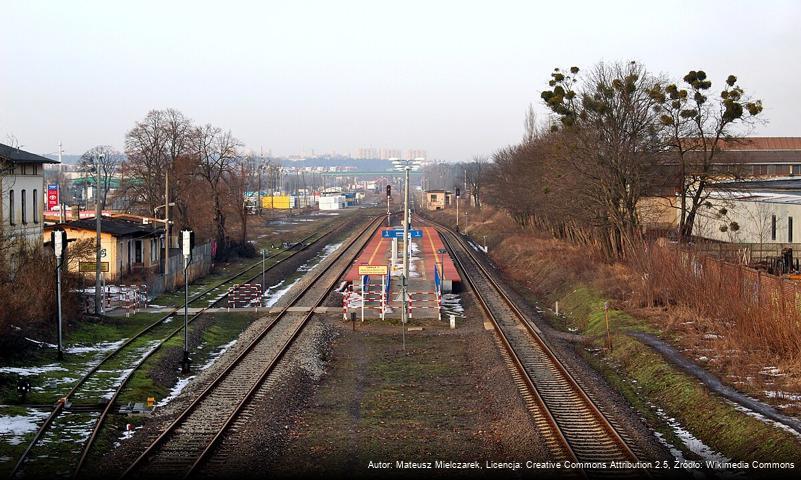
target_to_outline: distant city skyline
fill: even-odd
[[[548,118],[540,97],[554,67],[579,66],[585,70],[598,62],[640,60],[651,72],[679,80],[690,69],[705,69],[716,92],[728,74],[736,74],[747,93],[764,101],[766,122],[749,134],[769,136],[801,136],[796,116],[801,100],[794,92],[801,69],[795,50],[801,43],[801,2],[784,0],[758,3],[744,0],[697,2],[679,0],[666,9],[664,3],[573,1],[566,12],[571,22],[553,21],[552,7],[535,2],[427,2],[412,0],[396,4],[350,0],[335,2],[163,2],[144,0],[134,5],[89,0],[81,2],[12,2],[4,11],[4,27],[0,32],[0,143],[13,134],[29,152],[54,153],[60,140],[68,153],[79,154],[100,143],[122,149],[125,133],[151,109],[176,108],[198,124],[210,123],[229,130],[251,150],[269,149],[278,157],[307,152],[346,152],[353,155],[361,148],[426,150],[432,160],[463,161],[520,141],[524,133],[524,117],[530,103],[541,120]]]

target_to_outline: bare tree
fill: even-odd
[[[680,207],[679,234],[685,240],[692,236],[694,223],[700,207],[709,197],[711,184],[726,174],[715,169],[714,164],[724,143],[736,141],[736,129],[752,125],[757,119],[763,108],[760,100],[751,100],[737,83],[737,76],[729,75],[719,96],[711,98],[707,95],[713,84],[704,71],[691,71],[683,77],[681,87],[675,83],[654,85],[650,95],[657,103],[656,108],[660,115],[665,141],[678,164]]]
[[[220,128],[207,124],[204,126],[195,128],[194,135],[195,149],[197,157],[196,174],[208,184],[211,192],[214,212],[215,237],[219,246],[227,246],[227,239],[225,225],[225,217],[223,196],[224,192],[223,183],[233,172],[238,159],[238,148],[240,144],[238,140],[234,138],[230,131],[225,132]]]
[[[167,139],[167,133],[165,129],[166,117],[165,112],[158,110],[151,110],[142,121],[136,123],[133,129],[128,132],[125,139],[125,152],[128,158],[122,170],[127,181],[124,187],[125,194],[132,198],[134,202],[145,206],[147,215],[152,215],[156,208],[164,202],[164,185],[165,175],[169,167],[169,157]]]
[[[81,156],[80,165],[81,170],[89,173],[95,186],[95,195],[99,194],[102,189],[102,194],[99,198],[101,205],[101,210],[106,208],[108,195],[111,185],[112,180],[116,175],[123,161],[123,156],[119,151],[108,145],[98,145],[88,150]]]
[[[486,167],[488,163],[488,156],[474,156],[471,162],[467,163],[464,167],[466,173],[467,185],[469,190],[469,194],[472,198],[473,204],[477,209],[481,210],[481,188],[484,174],[486,173]]]
[[[661,145],[655,136],[660,126],[658,115],[653,109],[657,102],[650,94],[652,89],[659,81],[640,64],[633,62],[596,65],[585,78],[579,78],[579,68],[571,67],[569,75],[557,69],[551,74],[550,89],[543,92],[542,97],[546,104],[558,117],[564,131],[560,171],[564,173],[565,165],[572,176],[562,175],[561,180],[575,183],[573,195],[582,199],[586,209],[584,213],[592,215],[596,228],[600,229],[605,245],[604,251],[610,257],[620,257],[633,243],[638,233],[637,204],[649,185],[649,173]]]

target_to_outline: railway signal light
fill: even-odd
[[[57,281],[57,338],[58,336],[57,355],[59,360],[63,359],[62,338],[62,319],[61,296],[61,271],[68,242],[66,232],[60,229],[51,230],[51,240],[56,258],[57,263],[56,267]]]
[[[184,258],[184,286],[185,294],[184,317],[184,348],[183,357],[181,363],[181,370],[184,374],[189,373],[191,360],[189,356],[188,335],[188,306],[189,302],[188,287],[188,269],[192,259],[192,252],[195,240],[193,231],[184,229],[181,233],[182,243],[182,251]]]
[[[391,185],[388,184],[386,187],[386,191],[387,197],[390,197],[391,195]]]

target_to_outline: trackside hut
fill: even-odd
[[[101,259],[104,278],[108,281],[117,281],[123,276],[135,273],[157,273],[160,268],[162,245],[163,228],[154,225],[118,218],[101,217]],[[49,240],[50,230],[60,228],[66,231],[69,239],[89,239],[94,241],[96,237],[96,218],[87,218],[45,228],[45,241]],[[95,258],[93,254],[88,258],[84,258],[77,262],[70,262],[69,270],[75,272],[83,270],[94,275],[95,267]]]
[[[447,208],[452,204],[452,193],[445,190],[428,190],[424,192],[425,205],[428,210],[439,210]]]

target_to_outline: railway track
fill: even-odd
[[[48,469],[46,475],[60,474],[64,476],[77,476],[85,464],[87,456],[105,421],[111,413],[120,394],[139,367],[168,341],[183,330],[183,324],[177,327],[169,323],[169,319],[183,310],[183,304],[174,308],[120,344],[86,372],[56,404],[20,457],[11,473],[10,478],[26,477],[26,470],[33,470],[31,477],[43,476],[35,471],[39,463],[49,463],[58,458],[62,472],[54,472]],[[188,304],[192,305],[205,300],[205,304],[201,310],[189,318],[189,324],[201,317],[206,310],[215,306],[227,297],[227,287],[258,268],[258,273],[251,275],[243,283],[247,283],[261,277],[261,259],[190,298]],[[264,270],[269,270],[322,240],[341,227],[332,230],[317,232],[302,239],[294,245],[274,253],[265,259],[273,262]],[[66,434],[88,427],[92,431],[78,449],[72,442],[65,442]],[[100,406],[99,410],[84,408],[91,405]],[[207,300],[221,289],[224,293]],[[70,459],[77,459],[77,463],[69,464]]]
[[[556,459],[588,465],[579,472],[586,477],[618,476],[625,472],[640,476],[646,471],[593,468],[593,464],[628,461],[635,464],[640,457],[620,430],[600,409],[545,342],[538,329],[516,305],[461,236],[441,225],[430,222],[442,233],[443,239],[463,277],[472,288],[480,304],[492,322],[507,360],[514,368],[514,377],[533,416],[535,422]]]
[[[269,378],[314,314],[314,309],[322,304],[374,232],[385,218],[381,216],[376,218],[340,249],[338,254],[316,273],[311,279],[255,337],[186,407],[147,447],[125,471],[121,477],[188,477],[199,471],[236,421]],[[290,308],[301,304],[308,309],[306,313],[291,312]]]

